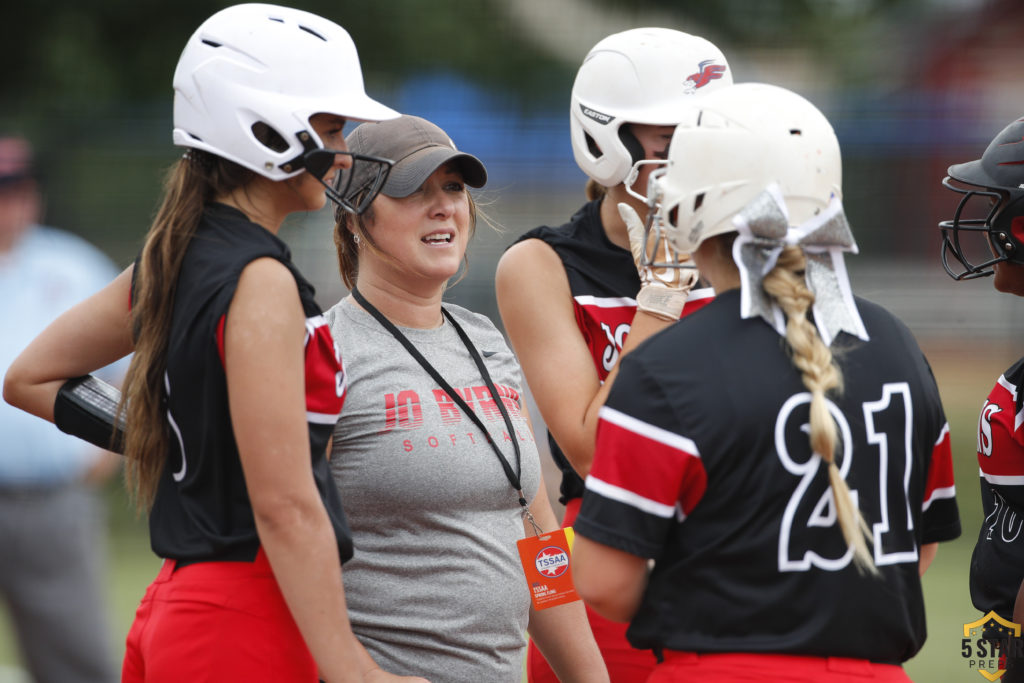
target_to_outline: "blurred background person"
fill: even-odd
[[[496,295],[502,319],[546,426],[551,453],[561,473],[560,500],[566,507],[562,525],[571,526],[576,516],[593,455],[597,413],[606,397],[621,357],[651,334],[705,304],[713,295],[709,288],[692,289],[696,278],[693,270],[655,269],[642,262],[642,223],[648,216],[644,198],[651,169],[665,162],[669,140],[685,103],[731,84],[733,78],[722,51],[706,39],[667,28],[637,28],[608,36],[591,48],[576,76],[570,100],[571,143],[577,165],[589,176],[586,186],[587,201],[567,224],[554,228],[544,226],[528,231],[500,258],[496,275]],[[656,662],[649,652],[632,649],[625,638],[625,627],[588,611],[589,620],[613,682],[644,681]],[[557,681],[536,647],[530,644],[528,678],[533,683]],[[641,231],[631,243],[626,217]]]
[[[931,369],[911,333],[893,314],[850,293],[842,252],[857,250],[841,205],[841,151],[829,121],[810,102],[788,90],[764,84],[738,84],[696,101],[684,112],[669,149],[669,166],[653,184],[661,226],[676,249],[688,254],[715,291],[715,300],[625,357],[600,417],[596,451],[578,519],[574,572],[578,592],[598,613],[630,624],[628,638],[635,647],[653,650],[660,662],[649,681],[733,681],[743,678],[771,681],[909,681],[901,665],[919,651],[927,636],[921,578],[940,542],[959,536],[948,425]]]
[[[533,607],[516,543],[528,535],[559,528],[546,493],[525,400],[519,363],[489,318],[442,300],[449,285],[462,266],[479,217],[468,187],[481,188],[488,178],[480,159],[458,150],[443,129],[420,117],[407,117],[359,125],[346,139],[351,152],[395,161],[380,193],[361,217],[338,210],[334,237],[341,274],[351,293],[325,313],[347,365],[347,400],[334,432],[331,465],[359,551],[344,573],[353,630],[383,667],[396,672],[419,672],[432,680],[450,683],[520,683],[527,631],[550,658],[562,681],[608,681],[580,600],[539,610]],[[372,177],[353,172],[351,202],[361,204]]]
[[[1024,600],[1017,598],[1024,585],[1024,438],[1024,358],[1020,358],[1000,375],[982,407],[977,426],[977,454],[984,519],[979,531],[970,566],[970,591],[973,604],[983,615],[994,612],[1007,621],[1024,624]],[[943,234],[942,252],[943,264],[948,274],[959,281],[991,276],[994,290],[1024,298],[1024,118],[1018,118],[997,134],[979,159],[951,166],[943,184],[962,196],[952,220],[939,223]],[[1000,644],[1000,653],[1011,655],[1007,661],[1007,672],[1002,679],[1005,683],[1024,681],[1023,653],[1006,648],[1006,631],[985,634]]]
[[[0,567],[0,587],[14,627],[22,660],[33,680],[43,683],[106,683],[118,680],[106,590],[107,526],[105,502],[97,488],[118,468],[119,456],[64,433],[5,402],[0,402]],[[41,225],[42,199],[31,144],[19,135],[0,137],[0,317],[5,331],[0,336],[0,368],[4,373],[19,352],[58,315],[105,286],[118,274],[115,266],[100,250],[71,233]],[[109,381],[119,381],[123,367],[118,366],[101,373]]]

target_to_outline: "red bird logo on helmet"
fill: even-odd
[[[727,68],[725,64],[716,64],[714,59],[709,59],[699,63],[699,71],[687,77],[686,81],[684,82],[687,92],[692,92],[706,85],[713,80],[722,78]]]

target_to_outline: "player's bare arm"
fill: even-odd
[[[132,269],[131,265],[106,287],[70,309],[55,320],[27,347],[11,365],[4,379],[4,397],[9,403],[49,421],[53,422],[53,409],[58,390],[69,379],[88,374],[129,354],[133,349],[129,313],[129,306]]]
[[[639,606],[647,583],[647,561],[643,558],[593,541],[577,534],[574,548],[573,577],[577,591],[581,597],[593,610],[612,621],[627,622],[631,620]]]
[[[313,482],[305,411],[303,360],[305,321],[294,278],[284,265],[273,259],[257,259],[244,269],[228,314],[225,329],[225,368],[234,430],[259,536],[287,603],[326,681],[362,681],[362,673],[352,665],[358,655],[357,643],[347,624],[347,612],[341,582],[341,568],[329,519]]]
[[[592,459],[596,429],[596,409],[592,409],[601,387],[589,350],[575,322],[572,296],[564,269],[555,251],[541,240],[531,239],[519,243],[508,249],[499,262],[496,274],[496,294],[501,316],[535,401],[548,428],[580,476],[586,476]]]

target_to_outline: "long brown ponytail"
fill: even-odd
[[[125,449],[126,461],[125,480],[133,502],[140,512],[151,507],[161,473],[167,458],[169,443],[166,416],[164,378],[177,279],[186,250],[196,230],[206,204],[250,182],[256,174],[229,161],[199,150],[190,150],[172,166],[165,179],[164,198],[146,238],[134,275],[131,316],[135,341],[135,349],[125,380],[119,411],[124,413],[129,427],[126,432]]]

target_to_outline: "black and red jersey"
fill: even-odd
[[[984,517],[972,558],[970,573],[970,588],[973,605],[984,613],[994,611],[1011,621],[1017,592],[1024,578],[1024,397],[1021,392],[1024,382],[1024,357],[1000,376],[981,410],[978,425],[977,453]]]
[[[339,353],[314,297],[314,289],[292,264],[288,247],[277,236],[251,221],[240,211],[222,204],[208,206],[188,247],[177,282],[164,385],[169,451],[149,519],[152,547],[157,556],[187,561],[222,560],[254,560],[260,545],[231,423],[224,365],[223,331],[226,317],[243,268],[257,258],[272,257],[285,264],[295,277],[306,319],[305,358],[306,404],[314,477],[335,531],[342,560],[352,555],[351,535],[326,462],[326,447],[343,403],[345,382]]]
[[[857,658],[889,663],[905,662],[919,650],[927,633],[917,559],[921,545],[959,536],[948,427],[932,372],[907,327],[882,308],[859,299],[857,303],[871,340],[866,343],[843,334],[832,345],[845,379],[844,388],[827,399],[839,433],[836,461],[872,533],[871,547],[881,578],[858,574],[838,525],[825,462],[810,452],[807,429],[810,397],[780,335],[760,319],[741,319],[739,290],[726,291],[690,317],[654,336],[625,357],[600,418],[596,453],[575,531],[597,542],[656,561],[641,605],[627,633],[635,648],[707,652],[764,652]]]
[[[516,242],[536,238],[552,247],[563,263],[570,287],[576,322],[591,354],[599,379],[603,382],[617,361],[636,310],[636,297],[641,286],[632,254],[608,240],[600,218],[600,199],[586,203],[566,224],[556,228],[542,226],[526,232]],[[562,474],[560,488],[562,504],[583,494],[583,481],[574,470],[549,432],[548,439],[552,455]],[[692,292],[683,311],[684,316],[698,309],[713,297],[711,289],[697,289]]]

